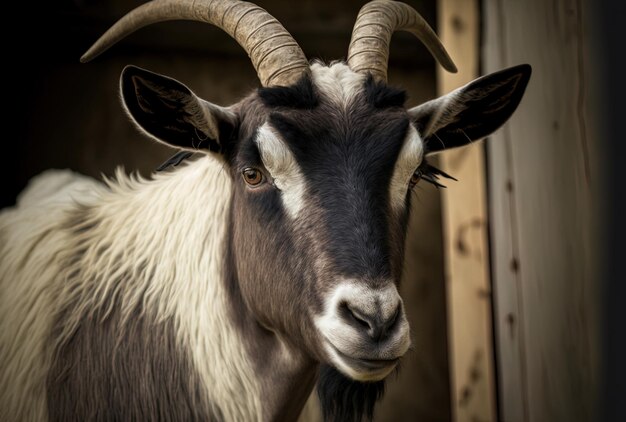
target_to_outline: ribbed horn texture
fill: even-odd
[[[419,40],[423,42],[430,52],[445,70],[455,73],[457,69],[438,37],[428,24],[415,9],[404,3],[387,0],[374,0],[363,6],[360,11],[354,26],[348,53],[348,65],[354,72],[369,72],[378,80],[387,81],[387,73],[390,39],[395,31],[407,31],[413,33]]]
[[[216,26],[225,31],[239,43],[248,54],[263,86],[287,86],[296,82],[301,76],[309,71],[309,64],[299,45],[282,25],[273,17],[263,9],[251,3],[233,0],[155,0],[136,8],[120,19],[81,57],[81,62],[86,62],[94,58],[128,35],[145,26],[160,22],[174,20],[188,20],[205,22]]]

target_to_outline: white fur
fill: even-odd
[[[0,215],[0,421],[41,421],[47,419],[45,380],[51,356],[46,343],[52,324],[51,316],[58,309],[57,292],[60,286],[53,284],[59,282],[58,275],[62,270],[56,256],[69,242],[67,235],[58,228],[75,197],[80,196],[87,202],[93,199],[93,195],[86,192],[97,192],[98,186],[94,180],[66,171],[51,170],[33,179],[18,199],[18,207],[3,210]],[[27,258],[28,251],[32,254]]]
[[[364,73],[357,73],[353,71],[343,62],[337,62],[328,67],[318,63],[311,64],[311,73],[314,84],[324,96],[330,99],[339,107],[344,110],[352,101],[355,96],[362,91],[365,78]]]
[[[69,335],[85,312],[102,305],[101,298],[111,294],[120,294],[123,317],[128,317],[139,303],[158,320],[175,318],[180,343],[186,345],[211,402],[218,406],[225,420],[260,420],[262,416],[259,384],[240,338],[230,320],[226,294],[220,280],[222,276],[222,250],[227,210],[231,187],[229,177],[221,166],[209,158],[203,158],[174,172],[159,175],[154,181],[134,180],[118,172],[116,182],[110,182],[108,190],[95,182],[71,178],[74,188],[60,189],[63,193],[36,203],[42,185],[37,185],[21,201],[29,207],[20,206],[0,214],[0,234],[3,245],[0,261],[0,383],[0,413],[0,420],[45,420],[45,376],[50,363],[49,349],[43,346],[50,329],[50,318],[66,300],[80,296],[81,307],[68,316],[68,324],[64,335]],[[80,200],[91,205],[99,222],[96,240],[89,244],[82,265],[82,276],[70,283],[64,283],[71,268],[59,268],[58,254],[80,239],[72,238],[58,227],[76,205],[73,195],[83,190],[91,190],[92,195]],[[134,278],[123,286],[114,285],[115,274],[133,273]],[[15,271],[24,256],[33,247],[31,262],[21,271]],[[61,180],[55,177],[48,181],[51,187]],[[95,284],[82,280],[98,280]]]
[[[403,306],[395,284],[391,282],[386,283],[384,287],[374,289],[366,285],[363,281],[353,280],[343,280],[326,296],[323,313],[315,318],[315,324],[323,339],[325,349],[331,361],[345,374],[355,379],[366,381],[380,380],[386,376],[394,367],[388,368],[381,372],[363,373],[348,365],[333,349],[337,349],[344,354],[354,358],[373,359],[391,359],[398,358],[404,355],[410,346],[409,326],[403,311],[398,322],[398,328],[379,350],[367,351],[371,348],[361,344],[361,335],[355,327],[346,323],[338,313],[341,303],[348,303],[352,309],[356,308],[368,315],[380,313],[382,320],[388,320],[396,311],[398,306]]]
[[[410,180],[416,170],[423,159],[424,150],[422,140],[417,131],[413,125],[410,124],[401,150],[397,159],[391,181],[389,191],[391,207],[394,211],[401,211],[405,206],[405,201]]]
[[[258,134],[255,141],[259,149],[263,163],[272,176],[275,186],[280,190],[283,206],[291,218],[295,219],[303,208],[305,204],[304,197],[306,186],[305,178],[295,158],[289,148],[269,123],[265,123],[258,130]]]

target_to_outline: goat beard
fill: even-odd
[[[369,382],[361,382],[350,379],[331,366],[322,364],[320,368],[317,390],[325,422],[337,421],[351,422],[372,421],[375,403],[384,395],[385,387],[385,381]]]

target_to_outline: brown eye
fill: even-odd
[[[414,187],[421,179],[422,175],[421,169],[420,171],[419,169],[415,171],[410,180],[410,187]]]
[[[247,168],[243,170],[242,174],[245,181],[249,186],[257,186],[263,181],[263,177],[262,173],[258,170],[253,168]]]

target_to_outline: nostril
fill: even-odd
[[[341,313],[347,321],[351,321],[354,325],[358,325],[368,336],[368,337],[377,342],[383,341],[389,334],[393,332],[400,318],[401,311],[401,307],[399,304],[398,306],[393,314],[387,319],[383,319],[382,315],[379,313],[372,315],[368,315],[346,302],[341,303]]]
[[[351,319],[361,326],[367,330],[372,330],[372,325],[368,318],[357,310],[351,307],[346,303],[344,303],[343,306],[346,312]]]
[[[392,332],[398,321],[400,314],[401,308],[402,307],[398,306],[395,312],[384,324],[382,332],[382,336],[383,336],[388,332]]]

